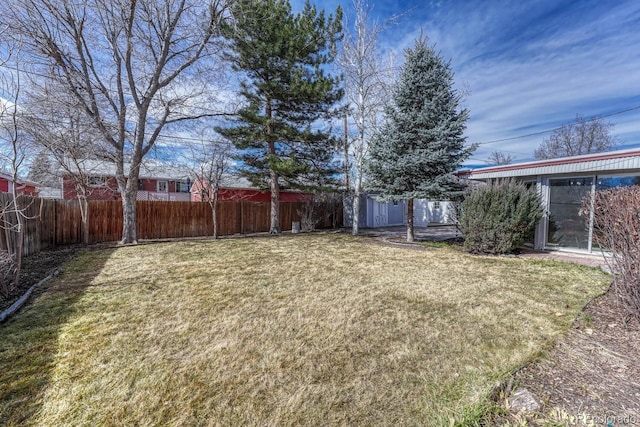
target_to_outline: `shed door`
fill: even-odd
[[[384,226],[388,225],[387,210],[387,203],[380,203],[374,200],[372,208],[373,218],[373,226],[376,227]]]
[[[404,204],[401,202],[392,202],[387,205],[388,218],[387,225],[400,225],[404,224]]]

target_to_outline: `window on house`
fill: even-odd
[[[89,176],[87,181],[89,186],[99,187],[99,186],[103,187],[106,186],[106,177],[104,176]]]
[[[189,183],[186,181],[176,181],[176,192],[181,193],[187,193],[190,191],[189,187]]]
[[[157,191],[160,192],[168,192],[168,182],[166,181],[157,181]]]
[[[440,201],[434,201],[433,204],[433,209],[439,210],[440,208]]]
[[[596,184],[596,189],[600,190],[605,189],[620,187],[625,187],[635,185],[640,185],[640,176],[598,176]]]

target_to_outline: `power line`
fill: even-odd
[[[555,128],[545,130],[522,135],[506,138],[478,143],[478,145],[485,145],[513,140],[534,136],[541,135],[546,133],[555,131],[561,129],[567,125],[563,125]],[[640,105],[604,115],[594,116],[584,121],[589,122],[596,120],[613,116],[625,113],[631,111],[640,109]]]
[[[520,139],[534,136],[538,136],[561,129],[568,124],[553,128],[512,137],[505,138],[482,142],[477,143],[477,145],[486,145]],[[612,113],[601,115],[596,115],[584,121],[586,122],[591,122],[600,119],[614,116],[640,109],[640,105],[621,110]],[[38,72],[10,67],[5,64],[0,64],[0,68],[3,68],[25,73],[26,74],[50,79],[52,76],[39,73]],[[195,106],[197,107],[191,107],[214,114],[214,110],[205,107]],[[174,137],[175,139],[192,140],[200,140],[200,139],[184,137]],[[356,122],[349,122],[350,125],[356,125]],[[523,153],[510,152],[512,153],[524,155]],[[499,150],[502,151],[509,152],[506,150]],[[217,115],[221,114],[217,111]]]

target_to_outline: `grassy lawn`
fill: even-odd
[[[610,278],[598,270],[564,263],[507,258],[472,257],[450,248],[415,249],[383,246],[365,239],[338,234],[315,234],[278,237],[154,244],[82,253],[18,315],[0,327],[0,425],[425,425],[474,424],[488,407],[487,395],[508,372],[542,353],[569,326],[584,302],[604,290]]]

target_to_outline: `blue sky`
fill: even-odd
[[[517,162],[532,160],[532,152],[551,132],[520,138],[515,137],[546,131],[575,120],[576,113],[587,117],[602,116],[632,109],[626,112],[605,118],[614,125],[613,134],[619,138],[620,148],[640,147],[640,4],[637,0],[613,1],[433,1],[418,1],[370,0],[373,18],[383,20],[397,13],[404,13],[397,25],[391,27],[380,40],[383,51],[396,53],[398,61],[402,61],[403,49],[412,45],[422,30],[446,59],[450,60],[455,73],[456,84],[468,92],[465,103],[470,112],[466,141],[482,143],[467,164],[484,165],[491,151],[498,150],[514,156]],[[311,0],[318,7],[332,12],[339,3],[347,13],[351,13],[351,0]],[[299,10],[304,0],[292,0],[294,10]]]

